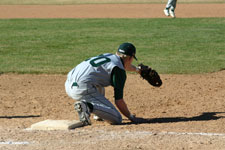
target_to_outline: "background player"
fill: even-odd
[[[177,0],[168,0],[166,7],[164,10],[164,14],[167,16],[170,16],[174,18],[177,17],[175,15],[175,11]]]

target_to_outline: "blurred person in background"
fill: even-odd
[[[168,0],[166,7],[164,10],[164,14],[167,16],[171,16],[173,18],[177,17],[175,15],[175,11],[177,0]]]

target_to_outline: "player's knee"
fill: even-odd
[[[110,124],[113,125],[118,125],[122,123],[122,116],[121,115],[119,116],[115,119],[112,121],[110,121]]]

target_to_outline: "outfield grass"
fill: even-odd
[[[137,47],[137,56],[140,62],[135,62],[135,64],[142,62],[151,66],[161,73],[201,73],[218,71],[225,68],[225,18],[200,18],[186,19],[179,18],[175,19],[0,19],[0,73],[7,73],[11,72],[20,73],[56,73],[65,74],[73,67],[80,62],[85,59],[98,54],[108,52],[114,53],[122,42],[132,42]]]
[[[0,3],[0,5],[18,5],[16,4],[23,5],[47,5],[51,4],[62,5],[79,4],[121,4],[126,3],[124,4],[130,3],[128,4],[143,3],[167,3],[167,0],[1,0]],[[178,3],[225,3],[225,1],[223,0],[178,0]]]

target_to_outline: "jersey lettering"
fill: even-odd
[[[97,67],[102,65],[103,64],[111,61],[111,59],[103,55],[100,55],[96,57],[91,60],[90,59],[90,63],[93,67]]]

